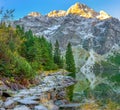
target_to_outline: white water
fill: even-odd
[[[90,52],[90,55],[88,59],[84,65],[82,67],[80,71],[81,71],[88,80],[90,83],[90,88],[93,89],[95,87],[96,77],[93,71],[93,67],[95,63],[94,51],[92,50],[90,50],[89,54]]]

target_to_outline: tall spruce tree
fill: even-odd
[[[66,70],[67,70],[71,73],[68,75],[72,77],[75,78],[75,73],[76,71],[74,59],[72,51],[71,45],[72,44],[68,43],[65,57],[66,59]],[[67,95],[70,101],[72,101],[73,97],[73,95],[74,85],[72,85],[68,87],[66,91],[67,93]]]
[[[61,51],[60,53],[59,43],[57,39],[56,42],[54,46],[55,46],[54,55],[54,63],[57,64],[59,68],[62,68],[63,66],[63,61],[61,57]]]
[[[75,74],[76,70],[75,65],[74,57],[72,52],[71,43],[68,43],[65,57],[66,57],[66,71],[67,69],[70,73],[70,77],[71,75],[74,79],[75,78]]]
[[[40,43],[42,51],[41,49],[41,51],[42,61],[41,59],[42,65],[43,65],[45,70],[49,70],[54,69],[54,63],[52,55],[52,46],[42,35],[41,39],[41,43]]]

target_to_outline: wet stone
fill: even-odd
[[[17,103],[13,100],[11,99],[13,98],[8,98],[4,103],[3,107],[4,106],[6,108],[10,109],[14,108],[14,107],[16,104]]]
[[[34,110],[49,110],[44,106],[42,105],[38,105],[34,107]]]
[[[31,109],[24,105],[20,105],[16,106],[13,110],[29,110]]]

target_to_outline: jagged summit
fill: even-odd
[[[100,14],[96,17],[99,19],[102,20],[112,17],[110,15],[105,12],[106,11],[101,10],[99,13]]]
[[[87,18],[96,18],[101,20],[106,19],[111,17],[111,16],[107,14],[107,13],[103,11],[97,12],[87,6],[87,5],[79,3],[78,1],[77,3],[76,3],[70,7],[67,11],[62,10],[56,11],[57,10],[52,11],[46,15],[49,17],[60,17],[65,16],[71,14],[81,16]]]
[[[97,12],[87,6],[87,5],[79,3],[78,1],[77,3],[76,3],[70,7],[67,11],[63,10],[57,10],[59,11],[55,10],[54,10],[48,13],[47,16],[50,17],[63,17],[70,14],[75,15],[81,16],[87,18],[96,18],[102,20],[110,18],[111,16],[104,11]],[[28,16],[37,17],[41,16],[42,15],[38,12],[32,12],[28,14]]]
[[[38,12],[32,12],[28,14],[28,16],[37,17],[41,16],[42,15]]]
[[[66,11],[62,10],[57,11],[55,10],[53,11],[52,11],[46,15],[49,17],[57,17],[66,16]]]
[[[88,18],[92,18],[98,15],[98,13],[94,11],[94,10],[90,8],[86,5],[78,3],[77,3],[72,6],[67,10],[67,14],[74,14],[82,16]]]

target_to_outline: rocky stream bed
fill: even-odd
[[[55,73],[47,76],[39,77],[41,81],[40,82],[38,86],[32,87],[28,89],[23,89],[16,91],[12,91],[8,90],[3,92],[5,94],[12,94],[11,96],[4,99],[0,99],[0,110],[59,110],[61,106],[62,107],[64,108],[64,105],[66,105],[65,108],[68,104],[70,106],[68,101],[67,101],[65,97],[66,97],[65,88],[70,86],[74,84],[75,84],[76,81],[72,78],[68,76],[62,74],[64,73],[60,72],[57,72]]]

